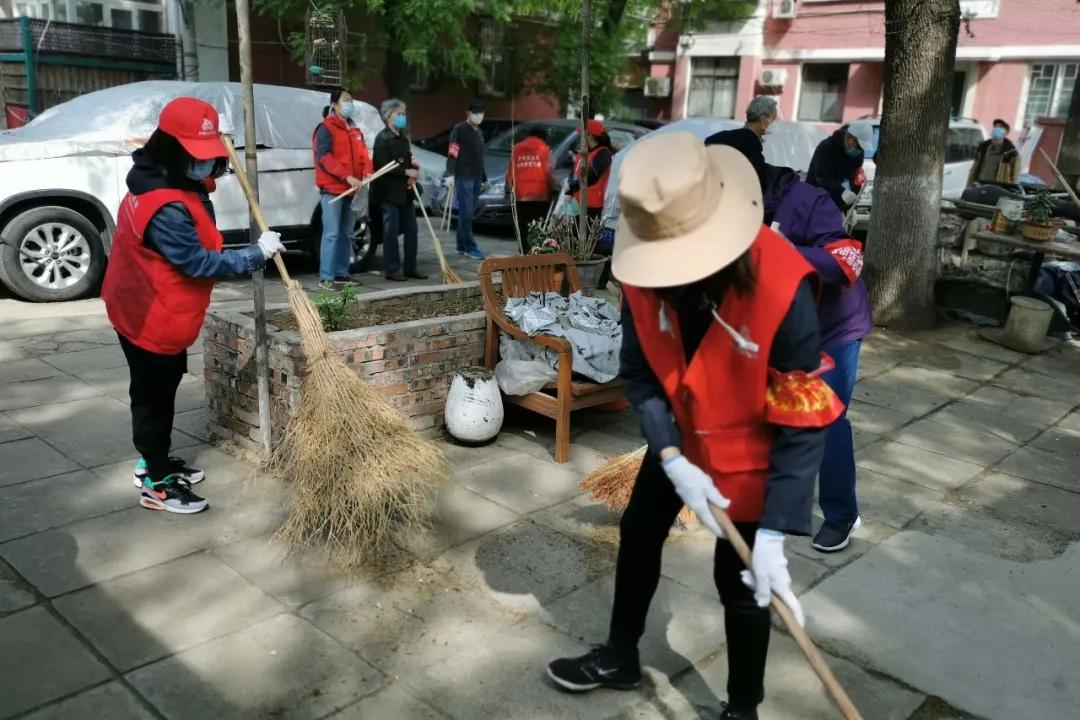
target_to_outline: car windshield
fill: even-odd
[[[527,137],[529,130],[533,128],[535,124],[522,124],[499,135],[486,144],[486,151],[510,155],[513,145]],[[554,147],[558,146],[571,134],[576,130],[573,126],[565,125],[547,126],[548,136],[547,141],[549,146]]]

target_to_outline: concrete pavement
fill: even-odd
[[[277,480],[208,444],[200,377],[189,375],[180,391],[174,444],[178,454],[208,471],[200,491],[211,500],[211,511],[186,518],[142,510],[129,480],[136,453],[130,445],[124,361],[97,299],[47,306],[0,300],[0,718],[459,718],[712,719],[725,696],[726,663],[722,615],[710,577],[711,540],[699,530],[673,534],[642,650],[650,681],[638,692],[569,696],[554,691],[541,676],[544,664],[556,655],[581,652],[606,634],[617,539],[617,517],[581,496],[576,483],[608,455],[632,450],[642,442],[632,417],[595,414],[576,419],[570,463],[552,464],[553,427],[538,417],[512,412],[497,443],[481,448],[446,447],[456,475],[440,494],[434,528],[414,539],[384,571],[361,577],[339,577],[312,559],[289,559],[271,537],[287,509],[288,492]],[[864,527],[844,553],[822,557],[800,538],[788,539],[792,572],[807,612],[810,631],[867,719],[1073,718],[1080,701],[1074,669],[1080,665],[1080,474],[1080,351],[1064,345],[1032,358],[984,342],[967,326],[952,325],[912,336],[880,332],[867,341],[851,416],[855,425]],[[837,714],[790,638],[778,628],[773,638],[762,719],[831,718]],[[247,305],[251,285],[234,281],[215,289],[215,303]],[[485,250],[512,252],[512,241],[484,240]],[[276,282],[268,281],[269,296],[284,299]],[[475,263],[453,260],[463,276]],[[376,275],[364,287],[385,285]]]

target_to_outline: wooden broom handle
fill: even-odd
[[[400,164],[396,161],[392,161],[370,175],[361,180],[361,187],[365,187],[375,180],[397,168]],[[336,203],[346,197],[358,191],[356,187],[350,187],[349,189],[334,197],[330,202],[332,204]]]
[[[845,720],[862,720],[862,716],[834,675],[810,638],[796,620],[792,612],[774,592],[771,598],[771,607],[779,616],[840,710]],[[723,531],[726,539],[731,543],[744,565],[752,569],[751,550],[725,511],[710,505],[713,515]]]
[[[268,232],[270,228],[252,187],[230,136],[222,133],[221,138],[226,148],[235,174],[247,199],[251,213],[262,232]],[[287,283],[291,278],[279,254],[274,254],[273,259],[283,280]]]
[[[1040,146],[1039,151],[1050,166],[1060,184],[1061,184],[1069,195],[1076,206],[1080,209],[1080,199],[1070,186],[1066,179],[1059,170],[1053,161],[1045,151]]]

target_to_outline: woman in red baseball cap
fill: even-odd
[[[277,232],[264,232],[256,245],[225,251],[209,195],[227,167],[227,152],[220,136],[218,112],[210,105],[196,98],[175,98],[162,110],[157,128],[144,147],[133,153],[134,165],[127,177],[128,192],[121,204],[102,292],[110,322],[116,330],[129,367],[133,442],[141,457],[132,476],[141,493],[140,504],[150,509],[186,514],[195,513],[208,507],[208,502],[191,491],[191,485],[204,479],[204,473],[169,455],[176,392],[187,366],[186,351],[199,336],[215,279],[248,276],[284,248]]]

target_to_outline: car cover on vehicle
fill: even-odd
[[[242,87],[240,83],[220,82],[146,81],[114,87],[86,94],[45,111],[25,127],[0,133],[0,161],[35,160],[78,155],[125,155],[142,145],[156,127],[159,114],[166,104],[177,97],[196,97],[212,105],[221,116],[221,127],[232,131],[238,145],[243,145],[244,131]],[[307,149],[311,147],[313,132],[328,101],[328,93],[287,87],[256,84],[254,88],[256,137],[260,146],[281,149]],[[376,134],[384,127],[377,110],[371,105],[356,101],[353,119],[363,131],[370,147]]]
[[[789,167],[803,173],[808,169],[813,153],[819,143],[831,134],[829,130],[815,124],[791,121],[777,121],[771,127],[763,143],[766,163],[776,166]],[[742,127],[744,122],[729,119],[707,118],[688,118],[664,126],[631,143],[613,157],[611,174],[612,180],[608,185],[605,197],[603,217],[606,225],[612,225],[619,214],[619,208],[616,190],[618,173],[625,155],[637,143],[660,134],[679,131],[690,132],[703,140],[714,133]]]

